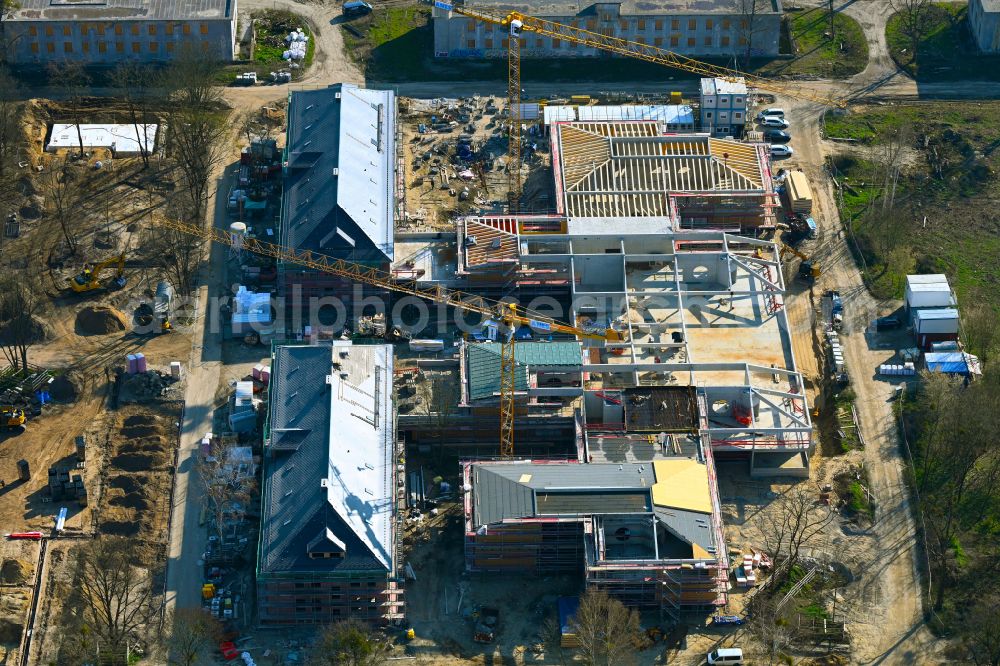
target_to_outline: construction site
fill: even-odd
[[[0,521],[8,531],[0,549],[0,658],[18,664],[176,662],[178,648],[164,639],[184,610],[211,619],[199,649],[214,661],[275,666],[316,661],[323,628],[356,619],[393,645],[386,654],[424,664],[565,663],[581,645],[576,617],[583,599],[600,592],[640,613],[633,649],[639,663],[704,663],[707,653],[747,649],[748,655],[845,663],[885,652],[880,628],[894,609],[868,564],[881,557],[878,519],[891,510],[870,462],[891,448],[865,450],[862,420],[892,424],[889,386],[869,387],[867,362],[885,376],[916,374],[912,360],[895,366],[874,308],[856,314],[828,259],[842,241],[833,194],[818,163],[792,157],[788,127],[809,104],[843,108],[847,103],[811,88],[766,80],[649,46],[514,12],[503,16],[441,2],[434,12],[507,31],[508,95],[421,98],[345,82],[275,90],[267,103],[241,91],[209,108],[221,130],[195,203],[185,200],[196,187],[185,167],[174,102],[144,112],[77,96],[73,104],[30,99],[22,108],[23,143],[0,249],[5,266],[26,276],[17,301],[0,294],[0,341],[7,367],[0,371]],[[520,83],[521,31],[592,50],[673,67],[704,77],[696,90],[528,97]],[[115,648],[88,653],[88,552],[105,543],[127,544],[127,570],[140,573],[145,620],[124,632]],[[943,274],[906,281],[920,348],[958,354],[957,299]],[[853,336],[867,336],[865,354],[848,350]],[[797,139],[819,156],[818,138]],[[783,645],[765,632],[781,626]]]

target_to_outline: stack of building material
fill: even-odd
[[[798,170],[789,172],[786,179],[786,190],[789,206],[793,213],[810,214],[812,209],[812,195],[808,180],[804,173]]]
[[[256,414],[253,399],[253,381],[238,381],[236,385],[236,389],[230,404],[229,424],[232,431],[239,433],[252,431],[256,422]]]
[[[88,505],[88,494],[81,474],[70,474],[70,468],[62,466],[51,466],[48,471],[48,483],[50,495],[53,501],[59,501],[64,499],[71,500],[75,499],[81,508]]]
[[[924,354],[924,361],[928,371],[949,374],[953,374],[966,377],[981,374],[981,369],[979,360],[976,356],[959,351],[951,352],[931,352]]]

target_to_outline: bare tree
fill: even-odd
[[[69,162],[63,160],[53,162],[49,169],[41,174],[40,180],[44,197],[44,215],[49,221],[58,225],[65,241],[70,255],[75,255],[78,247],[78,239],[76,235],[76,229],[82,214],[89,208],[90,193],[86,190],[83,180]]]
[[[786,573],[798,561],[802,548],[807,546],[828,527],[834,518],[834,513],[818,502],[819,492],[812,484],[803,483],[795,486],[780,495],[765,509],[759,512],[755,518],[755,524],[762,536],[764,547],[771,553],[775,560],[786,563]]]
[[[40,333],[35,317],[43,308],[44,302],[42,297],[44,293],[37,276],[28,271],[20,271],[16,275],[6,270],[0,278],[0,348],[8,363],[16,369],[26,370],[28,366],[28,349],[34,343],[39,341]]]
[[[391,646],[385,638],[373,631],[370,626],[355,620],[342,620],[323,629],[320,635],[318,657],[320,663],[332,666],[381,666],[386,663]]]
[[[225,156],[225,144],[231,129],[226,120],[227,112],[223,110],[222,98],[215,80],[219,63],[187,53],[177,58],[165,74],[164,84],[169,87],[170,109],[168,116],[168,143],[171,155],[180,169],[185,192],[191,204],[186,209],[190,215],[188,221],[198,220],[204,211],[209,189],[209,178]]]
[[[910,42],[911,48],[911,53],[915,56],[920,43],[925,35],[928,28],[929,11],[931,7],[931,0],[889,0],[889,5],[899,18],[902,32],[906,35]]]
[[[48,66],[48,72],[50,80],[63,90],[67,100],[68,112],[77,131],[79,146],[79,158],[84,158],[85,152],[81,126],[83,119],[83,99],[92,82],[82,62],[64,60],[60,62],[51,62]]]
[[[570,624],[580,643],[577,654],[581,662],[587,666],[614,666],[634,663],[637,648],[642,641],[639,613],[633,609],[628,609],[619,601],[601,590],[590,590],[581,596],[579,608]]]
[[[220,542],[225,543],[227,537],[231,534],[227,529],[228,525],[240,522],[244,519],[245,508],[255,494],[255,478],[251,470],[245,469],[243,461],[236,458],[232,447],[217,447],[212,455],[199,460],[197,470],[204,489],[206,508],[211,512]]]
[[[1000,666],[1000,615],[996,612],[1000,604],[1000,595],[994,592],[986,596],[982,596],[968,612],[962,624],[961,635],[962,645],[970,662],[978,666]]]
[[[150,66],[131,61],[127,61],[119,64],[112,73],[112,81],[121,92],[121,97],[125,104],[129,115],[129,119],[136,133],[140,148],[140,154],[145,168],[149,167],[151,148],[147,135],[150,127],[158,124],[158,119],[153,112],[154,100],[158,88],[155,71]]]
[[[984,366],[988,366],[990,362],[1000,348],[1000,315],[995,308],[985,305],[988,301],[980,295],[968,299],[961,309],[962,339],[969,349],[978,356]]]
[[[777,605],[779,601],[768,594],[757,594],[752,599],[748,609],[748,630],[759,642],[769,662],[772,666],[791,641],[791,633],[787,622]]]
[[[0,68],[0,178],[7,175],[9,165],[17,155],[22,145],[22,132],[19,120],[19,87],[16,80],[9,73],[6,68]]]
[[[738,7],[737,11],[740,17],[738,27],[738,44],[744,46],[744,56],[743,69],[748,68],[753,52],[754,37],[761,29],[761,25],[757,18],[759,13],[770,8],[770,0],[738,0]]]
[[[137,251],[153,265],[159,266],[166,274],[179,296],[185,296],[193,293],[195,276],[202,262],[204,241],[197,237],[172,229],[154,225],[144,230]]]
[[[202,610],[193,608],[189,609],[177,609],[171,614],[168,624],[170,628],[165,644],[169,654],[168,663],[178,666],[197,666],[214,663],[213,646],[221,636],[221,627],[216,619]]]
[[[151,619],[157,610],[153,600],[154,593],[151,572],[138,564],[136,550],[132,542],[124,538],[104,536],[91,541],[78,550],[80,576],[78,581],[84,602],[84,610],[102,643],[117,651],[123,649],[131,640],[144,634]]]

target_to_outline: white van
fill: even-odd
[[[707,654],[707,663],[711,666],[718,664],[723,665],[740,665],[744,664],[743,652],[741,648],[719,648]]]
[[[767,116],[773,116],[777,117],[784,118],[785,112],[783,108],[766,108],[758,113],[757,118],[760,119]]]

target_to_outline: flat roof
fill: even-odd
[[[90,0],[83,2],[72,0],[19,0],[18,6],[6,20],[23,21],[60,21],[113,20],[163,20],[200,19],[205,20],[231,18],[234,4],[231,0]]]
[[[906,276],[907,287],[912,287],[917,285],[938,284],[948,284],[948,280],[946,274],[912,274]]]
[[[288,572],[387,571],[393,570],[393,447],[396,423],[392,409],[392,351],[390,345],[358,345],[339,340],[329,344],[310,346],[279,345],[274,348],[270,391],[269,438],[265,445],[263,498],[259,569],[263,575]],[[312,548],[334,548],[343,553],[343,557],[310,558]]]
[[[555,121],[620,121],[635,120],[656,121],[669,125],[694,125],[695,119],[694,109],[689,105],[630,105],[593,105],[587,106],[553,105],[546,106],[543,112],[545,125],[550,125]]]
[[[916,310],[915,315],[915,319],[926,320],[954,320],[959,318],[959,313],[957,309],[953,308],[921,308]]]
[[[46,147],[47,151],[79,148],[81,137],[84,146],[90,148],[108,148],[117,153],[139,154],[144,151],[151,153],[155,150],[158,125],[152,124],[143,125],[125,124],[80,124],[78,133],[76,124],[71,123],[54,123]]]
[[[747,94],[748,90],[745,79],[739,78],[735,79],[717,78],[702,78],[700,84],[701,93],[704,95],[729,94],[735,95],[738,94]]]
[[[621,15],[670,15],[679,14],[702,15],[741,14],[747,12],[745,0],[624,0],[613,4],[619,4]],[[569,17],[596,14],[598,5],[603,3],[582,4],[552,0],[527,0],[519,2],[511,2],[507,0],[484,0],[475,4],[479,7],[486,7],[496,10],[514,10],[540,17]],[[754,0],[757,4],[757,16],[780,13],[780,6],[777,0]]]

